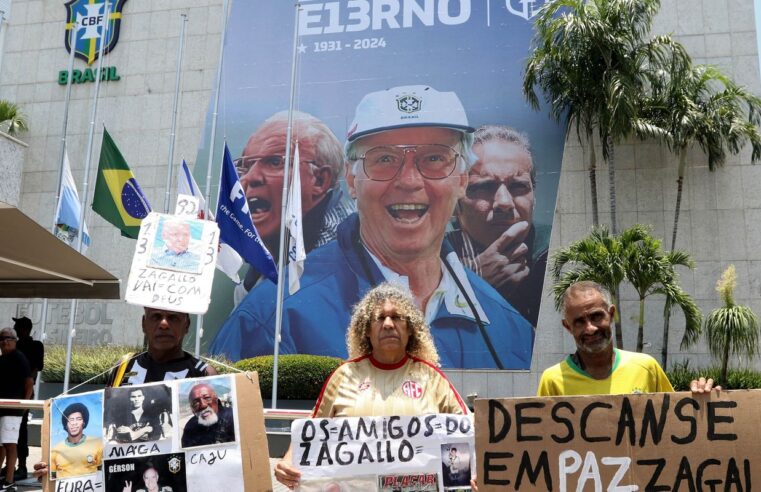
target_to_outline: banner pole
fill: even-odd
[[[209,149],[205,187],[205,195],[206,205],[205,218],[208,220],[210,208],[210,204],[213,156],[215,148],[216,129],[218,117],[218,111],[224,56],[224,49],[228,17],[229,5],[229,0],[225,0],[223,5],[222,28],[220,40],[219,62],[216,80],[216,93],[214,97],[214,101],[209,144]],[[194,356],[199,357],[200,353],[200,342],[203,335],[203,327],[204,315],[197,315]]]
[[[276,310],[273,370],[272,397],[272,409],[277,408],[277,391],[279,360],[279,347],[281,336],[282,318],[285,278],[284,271],[286,252],[286,235],[285,237],[288,194],[289,168],[292,154],[291,149],[293,113],[294,111],[297,65],[299,17],[300,3],[295,3],[292,61],[289,103],[287,126],[282,201],[279,248],[278,255],[278,276]],[[293,163],[294,172],[300,172],[300,163]]]
[[[56,235],[58,208],[61,197],[61,186],[63,178],[63,169],[66,150],[68,117],[72,84],[73,64],[74,65],[76,38],[79,27],[78,22],[74,21],[70,31],[70,54],[68,63],[66,88],[62,126],[61,135],[61,142],[59,154],[58,179],[57,178],[56,196],[53,208],[53,216],[51,228],[51,233]],[[41,342],[45,342],[46,334],[48,303],[48,298],[43,299],[41,317],[39,338]],[[39,388],[41,376],[41,371],[37,376],[35,383],[34,395],[39,395]],[[82,224],[79,228],[83,228]]]
[[[174,98],[173,105],[169,149],[164,207],[164,213],[169,213],[171,187],[173,175],[173,160],[176,137],[176,131],[178,108],[178,102],[180,91],[182,65],[186,26],[188,18],[186,13],[181,13],[181,26],[178,44],[177,66],[176,73]]]
[[[110,12],[109,0],[105,0],[104,4],[103,25],[100,40],[97,74],[95,82],[91,118],[89,126],[87,147],[83,181],[83,189],[78,234],[78,241],[77,250],[81,254],[83,249],[84,229],[85,215],[89,184],[89,173],[92,161],[92,151],[100,85],[102,77],[102,66],[104,50],[107,39],[108,28]],[[72,341],[75,334],[74,323],[76,312],[77,300],[73,299],[71,305],[71,310],[69,320],[69,328],[67,334],[67,348],[63,392],[68,392],[69,378],[70,373]]]

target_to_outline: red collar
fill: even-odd
[[[371,355],[368,356],[371,363],[373,365],[377,368],[384,370],[392,370],[397,369],[403,366],[407,361],[409,359],[409,355],[405,353],[404,357],[400,361],[396,363],[390,364],[386,364],[378,361]]]

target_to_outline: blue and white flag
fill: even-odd
[[[192,196],[199,200],[199,208],[198,219],[205,219],[214,220],[214,216],[210,212],[207,207],[206,201],[193,177],[185,160],[183,159],[180,172],[177,183],[177,193]],[[238,272],[243,263],[241,256],[227,244],[220,240],[219,251],[217,257],[216,268],[226,274],[234,283],[240,283]]]
[[[66,149],[64,151],[64,158],[62,174],[61,187],[59,191],[59,198],[56,211],[56,236],[74,248],[78,249],[78,238],[81,213],[81,205],[75,183],[72,175]],[[83,233],[83,246],[81,250],[83,254],[90,243],[90,239],[86,223]]]
[[[304,263],[306,256],[303,237],[301,196],[300,169],[300,159],[298,142],[295,147],[295,154],[293,160],[293,176],[289,196],[286,215],[287,226],[289,231],[288,267],[289,275],[289,292],[291,295],[298,291],[300,287],[300,277],[304,270]]]
[[[257,270],[275,283],[278,281],[278,275],[277,268],[270,253],[262,241],[252,221],[245,193],[240,183],[228,149],[225,143],[216,219],[220,230],[220,239],[232,247],[244,259]]]

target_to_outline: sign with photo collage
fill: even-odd
[[[44,490],[69,491],[136,492],[155,490],[163,492],[200,492],[209,490],[209,477],[214,477],[214,484],[226,490],[271,490],[271,484],[262,405],[256,372],[126,386],[55,398],[46,403],[42,451],[50,465],[49,480],[44,482]],[[246,419],[240,419],[238,408],[246,408]]]

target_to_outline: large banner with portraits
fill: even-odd
[[[138,492],[145,491],[178,492],[208,491],[212,486],[224,490],[271,490],[271,484],[262,405],[256,372],[119,387],[81,394],[61,396],[48,401],[45,408],[42,445],[43,460],[49,463],[49,478],[42,483],[46,491]],[[238,412],[245,407],[245,416]]]
[[[345,332],[352,307],[369,288],[385,280],[407,284],[425,308],[444,368],[529,369],[560,173],[565,128],[549,120],[546,107],[534,112],[522,94],[522,74],[533,34],[532,17],[543,2],[510,0],[351,0],[338,2],[300,1],[296,47],[293,136],[298,143],[306,262],[299,292],[285,296],[281,353],[302,353],[346,357]],[[296,17],[293,4],[276,0],[232,4],[225,47],[213,175],[218,178],[223,142],[229,144],[245,195],[239,206],[247,205],[257,229],[273,256],[277,258],[282,206],[283,173]],[[216,274],[211,306],[204,319],[203,350],[235,360],[273,353],[276,287],[246,265],[237,288],[226,276]],[[199,151],[195,172],[198,179],[206,175],[209,140]],[[210,135],[211,108],[205,135]]]

